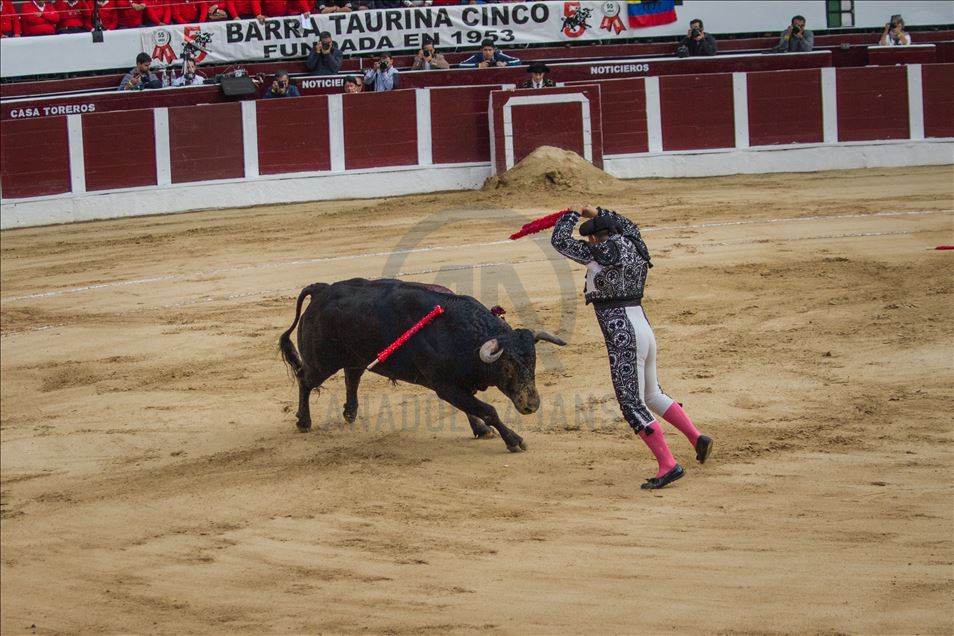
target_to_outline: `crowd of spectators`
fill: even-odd
[[[91,31],[94,26],[94,3],[97,8],[102,30],[108,30],[241,19],[256,19],[262,22],[269,18],[353,11],[421,6],[447,6],[465,4],[484,4],[490,0],[53,0],[25,0],[17,6],[10,0],[3,0],[0,9],[0,37],[32,36]],[[522,2],[527,0],[492,0],[496,2]]]
[[[189,23],[225,19],[264,19],[280,15],[309,15],[312,9],[324,13],[379,8],[383,5],[408,6],[415,4],[460,4],[455,0],[367,0],[356,5],[349,0],[320,0],[316,6],[309,0],[175,0],[171,3],[151,0],[94,0],[104,28],[129,28],[150,24]],[[18,13],[10,0],[2,0],[0,35],[10,37],[87,31],[93,27],[92,4],[87,0],[32,0],[23,3]],[[137,55],[136,66],[123,77],[119,87],[121,91],[168,86],[202,85],[206,80],[191,57],[183,61],[180,73],[158,78],[150,70],[152,60],[147,53]],[[392,90],[400,87],[400,74],[389,54],[385,51],[363,75],[347,77],[344,81],[345,93]],[[343,54],[329,32],[323,30],[313,45],[306,61],[307,70],[314,75],[337,75],[341,70]],[[676,46],[675,54],[679,57],[715,56],[718,46],[716,39],[705,31],[703,20],[695,18],[690,21],[686,36]],[[807,28],[805,16],[795,15],[771,52],[811,52],[814,46],[814,34]],[[521,65],[522,61],[498,49],[493,39],[484,39],[479,50],[458,64],[460,68],[501,68]],[[450,68],[450,64],[436,48],[427,36],[414,57],[411,70],[441,70]],[[882,46],[903,46],[912,43],[901,15],[893,15],[885,27],[878,44]],[[264,96],[270,98],[299,96],[286,71],[279,71]],[[556,86],[546,75],[550,70],[542,63],[532,63],[529,68],[531,79],[521,83],[520,88],[540,88]],[[474,3],[479,0],[466,0],[462,3]]]

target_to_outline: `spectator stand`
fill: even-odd
[[[366,196],[370,197],[478,187],[492,171],[492,148],[509,133],[513,156],[497,162],[498,169],[515,162],[532,146],[543,142],[575,149],[588,138],[593,159],[601,152],[604,168],[616,177],[685,176],[949,163],[954,149],[954,63],[873,67],[820,67],[626,77],[566,84],[563,88],[501,93],[505,82],[465,87],[433,87],[354,95],[330,94],[275,101],[252,101],[77,114],[0,122],[2,227],[217,207]],[[487,117],[493,94],[510,103],[510,133],[501,119]],[[562,109],[550,128],[532,127],[541,106]],[[684,96],[703,91],[708,105],[702,110]]]

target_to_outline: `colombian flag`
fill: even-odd
[[[677,21],[675,6],[675,0],[628,0],[628,21],[631,28],[649,27],[667,24]]]

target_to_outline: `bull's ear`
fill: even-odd
[[[567,343],[559,337],[552,334],[546,331],[539,330],[534,332],[534,338],[535,342],[544,341],[552,343],[561,346],[565,346]]]

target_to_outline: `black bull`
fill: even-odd
[[[343,415],[348,422],[354,422],[358,411],[357,390],[362,373],[375,356],[439,304],[445,310],[382,363],[374,367],[373,371],[393,380],[417,384],[434,390],[438,397],[465,413],[476,437],[491,438],[495,428],[511,452],[527,449],[523,439],[501,422],[494,407],[477,399],[474,394],[494,386],[507,396],[521,414],[534,413],[541,403],[535,384],[536,342],[543,340],[563,346],[567,343],[547,332],[512,328],[472,297],[456,295],[444,288],[394,280],[353,279],[332,284],[316,283],[305,287],[298,296],[294,323],[278,339],[283,356],[297,377],[299,388],[298,428],[303,431],[311,429],[309,394],[341,369],[345,369],[346,397]],[[299,322],[297,352],[289,336]],[[305,298],[312,297],[304,313],[300,312]]]

